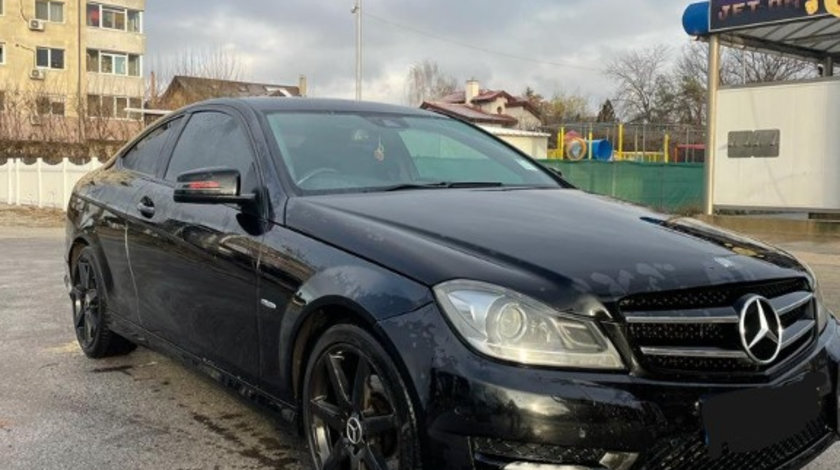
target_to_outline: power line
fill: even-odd
[[[598,68],[559,62],[548,61],[530,57],[526,57],[502,51],[498,51],[457,40],[449,38],[384,18],[365,12],[364,16],[388,25],[441,41],[457,45],[466,48],[502,57],[545,65],[560,67],[572,68],[589,71],[602,72]]]

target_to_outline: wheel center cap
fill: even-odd
[[[363,437],[363,430],[362,425],[360,421],[357,417],[353,416],[348,419],[346,426],[346,435],[348,440],[351,444],[356,445],[362,441]]]

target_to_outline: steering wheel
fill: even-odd
[[[298,180],[297,183],[298,185],[302,185],[311,179],[317,176],[324,174],[339,174],[338,170],[331,168],[319,168],[309,172]]]

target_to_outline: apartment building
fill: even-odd
[[[32,139],[50,124],[62,123],[69,135],[90,139],[91,129],[105,121],[140,122],[141,115],[128,112],[126,108],[140,108],[145,90],[143,62],[146,48],[143,20],[145,0],[105,0],[101,2],[82,0],[0,0],[0,112],[7,135],[13,124],[21,128],[21,137]],[[115,135],[109,130],[108,135],[115,139],[125,137]],[[132,132],[136,126],[127,126]]]

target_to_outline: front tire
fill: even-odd
[[[304,426],[315,467],[320,470],[413,470],[421,468],[417,427],[411,399],[394,363],[376,339],[360,328],[350,325],[337,325],[326,331],[316,344],[309,359],[304,380],[302,405]]]
[[[73,286],[70,295],[73,308],[73,323],[77,340],[84,354],[91,358],[101,358],[111,356],[127,354],[137,347],[134,344],[113,332],[109,328],[109,319],[102,272],[95,251],[90,247],[86,247],[81,250],[72,266],[71,277]]]

